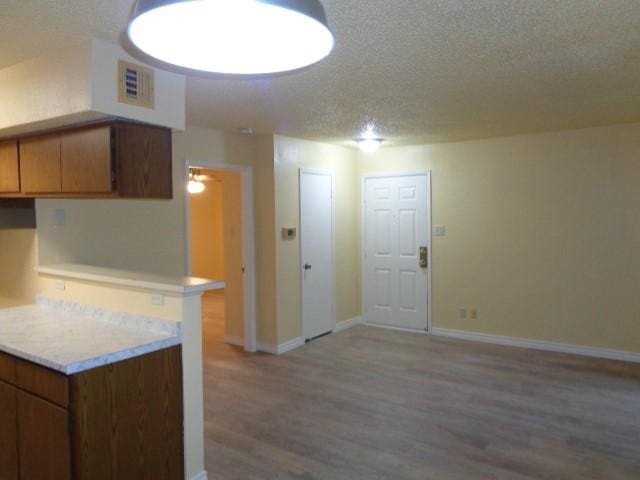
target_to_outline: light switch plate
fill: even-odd
[[[64,280],[58,279],[59,280],[55,280],[55,288],[56,290],[65,291],[66,289],[66,284]]]
[[[442,236],[446,236],[446,226],[444,225],[434,225],[433,230],[433,236],[442,237]]]
[[[159,306],[163,306],[164,304],[164,296],[159,294],[155,294],[151,296],[151,304],[154,305]]]
[[[54,226],[57,227],[65,227],[66,223],[66,211],[62,209],[56,209],[54,213]]]

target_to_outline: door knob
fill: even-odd
[[[306,271],[312,269],[312,265],[310,264],[304,264],[304,270]]]

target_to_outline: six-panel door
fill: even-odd
[[[428,266],[420,266],[420,247],[428,247],[429,237],[428,198],[428,175],[408,175],[402,176],[365,179],[365,321],[372,324],[423,331],[428,327]]]

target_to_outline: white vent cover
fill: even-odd
[[[152,109],[155,109],[154,70],[138,65],[120,60],[118,62],[118,102],[127,104]]]

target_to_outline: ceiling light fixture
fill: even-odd
[[[204,192],[205,188],[204,184],[201,180],[201,178],[198,171],[190,169],[189,174],[189,180],[187,189],[190,194],[198,194]]]
[[[372,153],[378,150],[385,140],[374,133],[374,125],[370,124],[365,129],[360,138],[356,139],[356,142],[358,146],[363,153]]]
[[[188,69],[225,74],[257,74],[276,73],[298,69],[320,61],[330,53],[334,45],[334,37],[329,28],[324,8],[319,0],[138,0],[132,19],[128,27],[128,35],[133,44],[143,52],[161,61]]]

